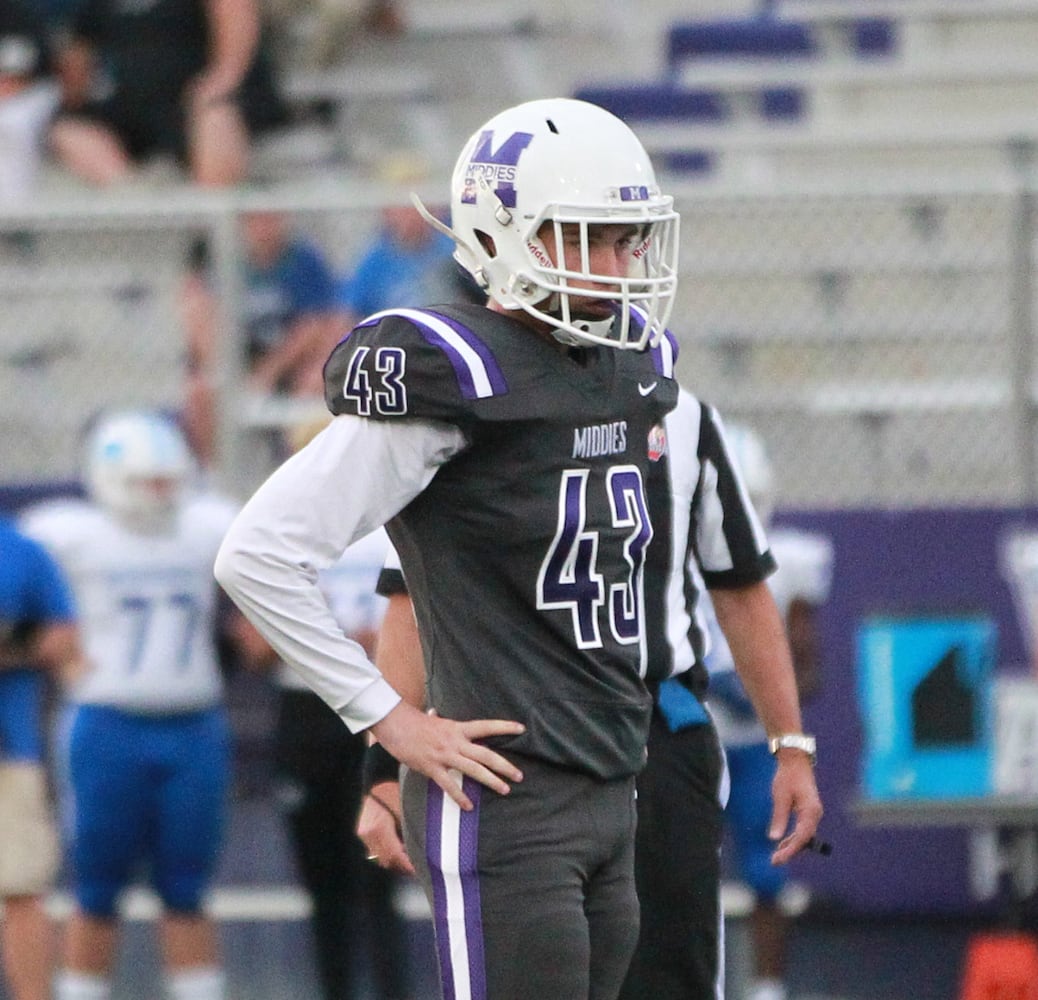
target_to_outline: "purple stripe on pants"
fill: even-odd
[[[426,852],[431,877],[435,934],[445,1000],[486,1000],[487,995],[478,874],[478,839],[481,784],[465,777],[462,787],[475,806],[469,813],[459,809],[434,782],[429,781],[426,814]],[[451,947],[452,935],[464,934],[467,968],[457,968],[454,960],[458,950]],[[457,843],[451,835],[445,841],[445,815],[450,831],[457,820]]]

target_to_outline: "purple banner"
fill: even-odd
[[[907,829],[862,827],[848,808],[860,795],[862,729],[856,691],[855,632],[864,619],[877,614],[963,612],[987,614],[997,625],[997,671],[1017,673],[1027,669],[1028,653],[1008,585],[999,567],[999,542],[1011,527],[1038,526],[1038,509],[997,510],[965,510],[798,512],[776,518],[781,523],[824,534],[833,539],[835,555],[832,594],[821,614],[822,691],[804,708],[805,727],[819,737],[818,779],[826,810],[821,833],[835,845],[832,858],[805,857],[794,862],[792,876],[810,887],[816,899],[827,900],[852,910],[872,913],[987,914],[995,904],[982,904],[970,898],[967,831],[944,828]]]

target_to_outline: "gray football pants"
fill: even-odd
[[[465,789],[476,809],[464,813],[430,780],[405,770],[403,781],[406,844],[433,911],[443,1000],[616,1000],[638,935],[638,906],[634,878],[635,797],[633,777],[606,782],[528,758],[514,758],[525,777],[504,797],[466,778]]]

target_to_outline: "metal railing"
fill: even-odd
[[[1037,500],[1034,282],[1036,222],[1033,187],[1023,159],[1019,184],[888,186],[882,190],[795,190],[755,194],[692,188],[677,192],[682,219],[682,288],[671,323],[681,343],[678,374],[695,393],[719,406],[725,417],[757,426],[771,452],[784,506],[811,508],[1015,505]],[[299,192],[101,194],[8,212],[0,220],[0,484],[70,478],[77,474],[79,429],[97,409],[118,404],[181,405],[185,372],[179,293],[188,247],[198,237],[208,240],[222,313],[218,383],[221,422],[218,476],[230,489],[245,493],[269,470],[256,463],[255,433],[320,407],[319,401],[249,398],[242,378],[239,214],[254,207],[284,210],[345,272],[376,225],[381,205],[407,196],[401,190],[358,184]]]

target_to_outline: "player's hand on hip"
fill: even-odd
[[[387,716],[371,727],[371,731],[383,746],[400,762],[434,780],[462,809],[470,810],[473,804],[462,788],[462,776],[467,776],[503,795],[511,789],[507,781],[517,782],[523,779],[522,772],[503,756],[478,741],[492,736],[517,735],[526,731],[522,724],[514,721],[483,719],[463,722],[441,718],[433,712],[425,713],[402,701]]]
[[[778,763],[772,787],[773,808],[768,837],[779,842],[771,858],[773,864],[785,864],[810,845],[823,814],[823,808],[815,780],[813,766],[809,757],[798,751],[780,751],[777,757]],[[787,832],[791,819],[795,820],[792,831]]]
[[[357,820],[356,833],[367,849],[368,859],[381,867],[408,875],[414,875],[415,871],[402,839],[400,789],[399,781],[387,781],[376,784],[365,797]]]

